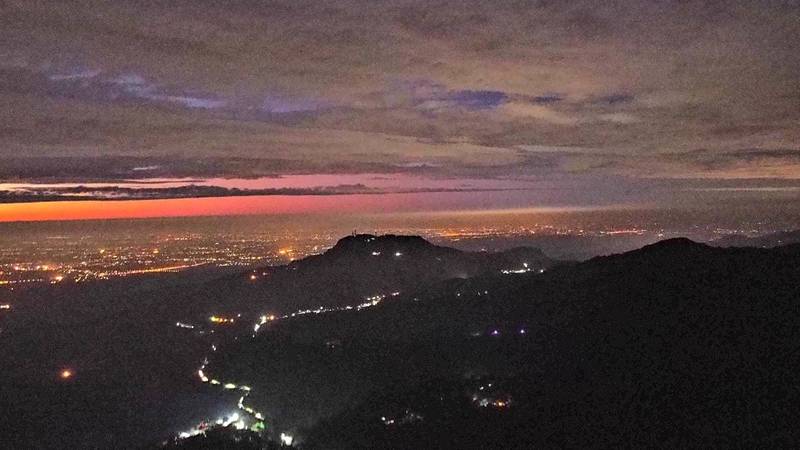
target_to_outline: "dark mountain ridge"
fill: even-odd
[[[738,234],[729,235],[710,242],[710,245],[721,247],[745,247],[768,248],[773,248],[793,244],[800,243],[800,230],[795,230],[791,231],[783,231],[754,237]]]
[[[253,400],[284,424],[317,423],[306,432],[309,448],[361,448],[377,445],[399,448],[457,445],[462,448],[601,447],[791,446],[800,441],[794,422],[800,417],[793,406],[800,400],[796,371],[800,356],[800,245],[772,249],[716,248],[683,239],[672,239],[622,254],[595,258],[583,263],[553,267],[544,273],[501,274],[486,273],[467,279],[449,279],[359,313],[337,313],[278,323],[219,362],[219,370],[254,384]],[[504,381],[514,399],[513,409],[499,416],[458,400],[469,384],[472,374]],[[380,410],[411,408],[427,411],[425,422],[399,429],[385,427],[379,420]],[[455,394],[428,387],[427,379],[445,380]],[[336,351],[326,350],[324,343],[334,337],[342,346]],[[448,413],[434,407],[440,401],[449,402]]]

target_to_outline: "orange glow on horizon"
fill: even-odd
[[[18,203],[0,204],[0,222],[112,219],[127,219],[208,216],[247,215],[311,214],[322,213],[376,213],[406,211],[425,211],[462,208],[484,195],[492,195],[496,193],[416,193],[325,195],[280,195],[190,198],[150,200],[100,200]],[[486,203],[487,198],[478,203]]]
[[[317,214],[386,213],[485,214],[512,211],[517,212],[573,211],[582,209],[574,206],[548,207],[541,205],[525,191],[489,192],[442,192],[326,195],[275,195],[190,198],[150,200],[100,200],[66,201],[0,204],[0,222],[125,219],[213,216]],[[583,208],[589,210],[597,208]]]
[[[178,217],[263,214],[294,214],[328,212],[362,211],[364,207],[375,207],[382,209],[380,204],[384,203],[389,207],[397,202],[385,198],[381,199],[374,195],[344,195],[342,196],[257,196],[223,197],[148,200],[65,201],[0,204],[0,222],[111,219],[124,219],[166,217]]]

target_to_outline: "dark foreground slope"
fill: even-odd
[[[626,254],[599,258],[539,274],[495,275],[442,282],[419,295],[398,297],[366,311],[327,314],[276,323],[253,339],[229,350],[212,365],[220,374],[253,385],[252,401],[269,414],[276,428],[298,428],[307,448],[407,448],[455,446],[461,448],[746,446],[792,446],[800,442],[800,433],[794,425],[798,420],[800,344],[800,248],[754,249],[718,249],[680,239],[658,243]]]

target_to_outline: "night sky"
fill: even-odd
[[[800,6],[797,1],[730,2],[716,1],[337,1],[8,1],[0,4],[0,183],[117,183],[132,179],[192,178],[196,180],[311,175],[304,184],[286,183],[296,189],[349,186],[346,192],[386,193],[387,187],[370,181],[398,177],[402,180],[388,191],[530,189],[527,203],[602,205],[642,201],[666,202],[683,189],[757,193],[755,198],[797,194],[800,181]],[[640,199],[629,192],[660,192]],[[80,195],[106,198],[93,191]]]

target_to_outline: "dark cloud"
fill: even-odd
[[[612,105],[629,103],[634,100],[634,96],[629,94],[618,93],[601,97],[597,101],[597,103]]]
[[[564,100],[564,96],[557,94],[547,94],[543,95],[534,96],[531,100],[532,102],[540,104],[547,104],[556,103]]]
[[[269,177],[287,173],[303,174],[312,173],[388,173],[408,171],[409,167],[402,164],[334,161],[316,163],[289,159],[260,159],[236,157],[177,158],[109,156],[105,157],[15,157],[0,159],[0,179],[9,180],[72,181],[100,181],[133,180],[152,178],[186,177],[207,178],[211,177],[244,178]]]
[[[0,202],[13,203],[43,201],[92,200],[142,200],[181,198],[220,197],[264,195],[328,195],[381,193],[381,192],[358,183],[358,185],[343,185],[312,188],[247,189],[228,188],[216,186],[205,186],[191,185],[167,188],[134,188],[114,186],[102,187],[88,187],[84,186],[64,187],[30,188],[11,191],[0,191]]]
[[[451,93],[447,96],[447,100],[451,101],[459,106],[474,109],[487,109],[496,108],[508,100],[508,94],[498,91],[480,90],[482,91],[468,90],[463,90]]]
[[[189,184],[177,187],[133,187],[109,186],[99,187],[95,186],[45,187],[29,187],[11,190],[0,190],[0,203],[24,203],[46,201],[92,200],[145,200],[214,197],[260,196],[312,196],[366,194],[374,195],[404,193],[443,193],[466,192],[497,192],[526,190],[522,188],[478,188],[465,183],[453,188],[398,188],[392,189],[370,187],[360,183],[330,186],[291,188],[248,189]]]
[[[0,5],[0,157],[0,178],[108,179],[153,176],[259,176],[279,173],[428,171],[440,176],[473,173],[494,177],[549,173],[653,177],[800,177],[794,150],[800,138],[800,54],[795,50],[800,29],[800,6],[794,1],[735,2],[628,0],[601,3],[584,0],[557,2],[421,0],[316,2],[311,0],[117,2],[9,0]],[[582,149],[545,155],[519,151],[534,146]]]
[[[800,148],[796,149],[746,149],[723,152],[720,156],[732,159],[739,160],[751,161],[763,159],[775,159],[779,160],[800,162]]]

